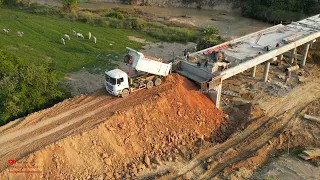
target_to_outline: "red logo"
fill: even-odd
[[[13,159],[9,159],[11,160],[8,160],[9,165],[10,164],[14,164],[14,160]]]

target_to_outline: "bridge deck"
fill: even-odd
[[[287,26],[280,24],[233,40],[232,40],[219,45],[202,50],[191,54],[190,56],[201,56],[201,54],[205,54],[209,56],[214,52],[221,51],[225,53],[228,59],[228,61],[232,62],[232,66],[228,69],[223,71],[219,73],[222,79],[226,79],[234,75],[271,59],[279,55],[287,52],[299,46],[309,43],[315,39],[320,37],[320,14],[307,18],[297,22],[293,22]],[[269,50],[265,49],[268,45]],[[277,43],[280,46],[276,47]]]

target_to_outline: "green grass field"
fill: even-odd
[[[48,63],[54,62],[58,78],[62,79],[66,73],[76,71],[84,67],[88,68],[92,72],[98,73],[116,67],[116,61],[122,61],[125,51],[125,47],[131,47],[137,49],[143,45],[140,43],[128,40],[128,36],[134,36],[146,39],[150,41],[155,41],[155,40],[141,33],[130,30],[115,29],[108,27],[100,27],[78,22],[71,22],[61,18],[36,15],[10,9],[0,9],[0,48],[10,52],[22,58],[27,62],[33,62],[37,64]],[[86,39],[78,39],[72,36],[72,30],[82,33]],[[66,40],[66,45],[61,44],[60,41],[64,34],[70,34],[71,41]],[[88,40],[88,32],[97,37],[97,42],[95,45],[92,40]],[[2,32],[3,27],[11,30],[8,35]],[[17,35],[17,31],[21,31],[25,34],[22,38]]]

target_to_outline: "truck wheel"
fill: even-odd
[[[146,85],[147,90],[148,89],[152,88],[154,83],[152,82],[154,81],[148,81]]]
[[[154,85],[157,86],[161,85],[162,81],[161,78],[156,78],[154,81]]]
[[[128,89],[124,89],[121,94],[122,99],[123,98],[128,96],[129,94],[129,90]]]

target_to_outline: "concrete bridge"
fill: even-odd
[[[175,70],[182,75],[191,79],[200,84],[202,90],[214,90],[215,93],[208,93],[218,108],[220,106],[220,102],[223,80],[227,79],[250,68],[252,77],[255,77],[256,70],[256,66],[260,64],[264,64],[264,74],[262,79],[265,83],[267,81],[271,61],[278,59],[282,60],[283,56],[289,56],[291,64],[293,64],[295,59],[300,60],[300,68],[304,67],[306,62],[308,52],[310,45],[316,41],[316,39],[320,37],[320,14],[286,25],[281,24],[250,34],[215,46],[190,54],[189,60],[182,60],[178,62],[178,68]],[[203,60],[203,56],[210,57],[220,52],[231,64],[226,70],[217,71],[214,67],[216,63],[209,63],[209,65],[205,67],[201,67],[197,66],[196,62]],[[303,46],[304,50],[302,55],[297,55],[297,47],[301,46]]]

